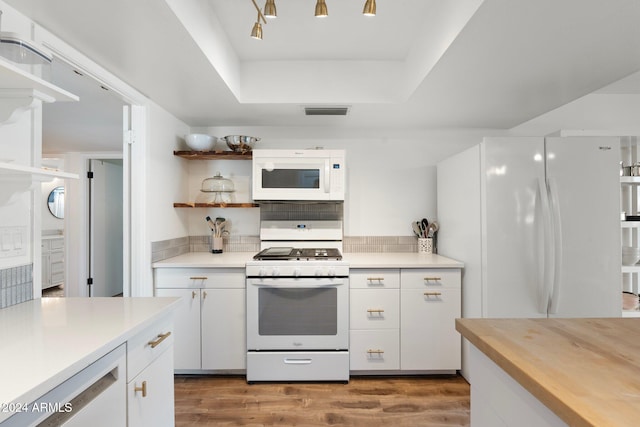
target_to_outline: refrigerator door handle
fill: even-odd
[[[562,256],[562,250],[563,246],[562,239],[562,226],[560,205],[559,201],[557,183],[552,177],[549,181],[549,191],[552,214],[554,241],[554,247],[553,251],[554,255],[554,269],[552,290],[549,307],[549,314],[557,314],[559,306],[559,297],[561,288]]]
[[[554,253],[554,239],[552,215],[550,204],[549,192],[544,179],[540,177],[538,180],[538,189],[541,206],[543,235],[541,264],[539,267],[538,300],[538,309],[540,313],[546,314],[548,310],[553,281],[555,256]]]

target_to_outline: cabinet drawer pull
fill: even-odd
[[[171,333],[170,331],[164,334],[160,334],[158,335],[156,340],[149,341],[148,344],[151,348],[155,348],[157,346],[168,337],[172,334]]]
[[[384,354],[384,351],[379,349],[375,350],[370,349],[366,351],[369,355],[374,354],[379,354],[377,355]]]
[[[384,281],[384,277],[369,277],[368,276],[367,281],[377,281],[379,282]]]
[[[442,295],[440,292],[424,292],[424,296],[430,297],[431,296],[438,297]]]
[[[367,312],[370,313],[384,313],[384,309],[367,309]]]
[[[147,393],[147,385],[146,381],[143,381],[141,387],[136,387],[134,384],[134,393],[141,392],[143,398],[146,397]]]
[[[192,299],[195,299],[197,293],[195,292],[197,291],[192,291]]]
[[[205,276],[193,276],[189,278],[191,279],[189,280],[206,280],[209,278]]]
[[[424,277],[423,280],[426,281],[441,281],[441,278],[439,277]]]

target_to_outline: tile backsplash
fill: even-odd
[[[34,299],[33,298],[33,264],[29,264],[23,266],[13,267],[0,270],[0,309]]]
[[[417,252],[417,239],[413,236],[345,236],[343,240],[343,253],[354,253]],[[190,252],[210,252],[210,235],[192,236],[160,241],[152,243],[152,263]],[[233,236],[224,239],[223,252],[260,252],[260,241],[259,236]]]

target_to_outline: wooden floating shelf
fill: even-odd
[[[174,151],[174,155],[187,159],[192,160],[213,160],[217,159],[234,160],[252,160],[252,152],[244,153],[240,153],[232,151]]]
[[[259,204],[246,202],[248,203],[195,203],[187,202],[185,203],[174,203],[174,208],[250,208],[259,207]]]

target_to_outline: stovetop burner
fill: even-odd
[[[304,248],[282,247],[271,247],[261,251],[252,258],[255,260],[341,260],[342,256],[339,250],[335,248]]]

